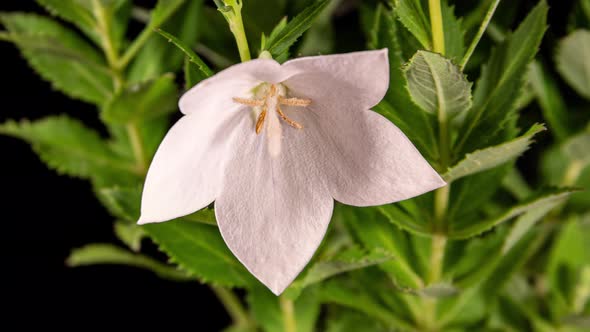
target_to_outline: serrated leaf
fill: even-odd
[[[101,114],[101,118],[106,122],[112,124],[125,124],[158,117],[169,113],[177,109],[178,92],[174,80],[174,75],[170,74],[165,74],[159,78],[145,82],[132,84],[128,86],[110,101],[106,104]]]
[[[413,256],[410,251],[408,241],[405,234],[401,230],[384,218],[384,217],[377,209],[373,208],[354,209],[346,207],[339,206],[334,215],[342,219],[348,226],[353,234],[366,249],[373,250],[384,250],[392,255],[395,259],[382,263],[379,267],[387,273],[395,284],[400,288],[405,289],[418,289],[424,286],[423,281],[414,269],[411,263]]]
[[[546,129],[543,125],[535,124],[524,134],[518,138],[512,140],[499,145],[475,151],[466,155],[465,158],[450,168],[442,177],[448,183],[469,175],[487,170],[498,166],[516,158],[526,151],[533,142],[532,140],[533,136]]]
[[[115,154],[97,133],[87,128],[80,122],[65,116],[54,116],[31,122],[25,120],[18,122],[10,121],[0,125],[0,134],[16,137],[28,142],[50,168],[54,169],[61,173],[83,178],[90,178],[99,182],[112,182],[127,183],[138,180],[138,174],[134,164],[130,160],[124,159]]]
[[[152,19],[148,25],[142,33],[150,35],[154,32],[156,28],[160,28],[165,31],[174,36],[185,45],[194,45],[201,32],[199,21],[203,18],[203,0],[178,0],[168,1],[160,0],[152,13]],[[167,40],[158,35],[152,35],[141,49],[130,66],[128,76],[130,82],[140,82],[156,78],[168,72],[176,72],[181,68],[184,57],[182,53],[169,46]]]
[[[572,190],[562,189],[540,194],[536,197],[532,198],[527,201],[518,204],[507,210],[500,215],[496,217],[488,219],[475,221],[471,220],[451,224],[448,236],[455,239],[464,239],[476,236],[485,232],[502,223],[531,210],[538,209],[548,204],[553,204],[563,202],[572,192]]]
[[[462,27],[462,19],[457,19],[454,13],[454,6],[450,6],[446,0],[441,2],[441,12],[443,20],[443,27],[445,42],[445,56],[454,61],[459,62],[463,56],[465,51],[464,36],[464,31]]]
[[[96,22],[95,18],[91,10],[90,11],[91,6],[85,6],[78,3],[81,1],[69,0],[38,0],[36,1],[52,14],[58,16],[63,19],[76,25],[95,42],[99,43],[100,39],[95,30]]]
[[[394,0],[395,11],[398,18],[402,23],[422,45],[426,49],[430,49],[432,48],[430,23],[425,13],[420,0]]]
[[[290,285],[283,295],[288,298],[296,299],[303,289],[339,274],[383,263],[388,261],[394,259],[393,255],[384,250],[374,249],[368,252],[357,248],[351,248],[342,252],[331,259],[314,263],[304,275]]]
[[[373,109],[387,118],[399,127],[418,148],[427,159],[432,161],[438,159],[438,145],[434,136],[433,125],[434,119],[421,111],[412,100],[406,87],[404,74],[402,68],[404,61],[401,49],[398,26],[394,15],[391,11],[383,9],[379,10],[383,6],[378,6],[373,19],[373,30],[368,37],[372,42],[371,48],[381,48],[385,47],[389,49],[390,78],[391,84],[384,100]]]
[[[500,140],[504,139],[505,129],[508,125],[514,122],[515,103],[523,86],[527,67],[536,54],[545,31],[548,8],[546,1],[542,0],[529,14],[512,35],[508,35],[501,44],[494,49],[490,59],[483,69],[475,88],[472,112],[468,113],[461,132],[460,138],[455,146],[459,156],[471,151],[494,144],[498,144]]]
[[[457,116],[469,110],[471,106],[471,83],[467,81],[461,70],[448,59],[438,54],[425,51],[418,51],[408,63],[404,70],[408,84],[408,88],[413,101],[425,111],[432,114],[442,114],[450,118]]]
[[[66,264],[71,267],[76,267],[101,264],[108,264],[132,266],[149,270],[153,272],[161,278],[176,281],[190,281],[194,279],[184,272],[177,269],[172,266],[161,263],[147,256],[130,252],[122,248],[109,244],[99,244],[90,244],[80,248],[72,250],[71,255],[66,259]]]
[[[313,22],[327,5],[330,0],[317,0],[287,23],[287,25],[279,32],[276,35],[273,39],[269,38],[266,43],[267,45],[267,49],[275,59],[283,56],[289,49],[301,36],[306,31],[310,28]]]
[[[114,223],[114,232],[117,237],[126,245],[135,252],[139,252],[141,248],[141,242],[146,235],[142,228],[138,225],[123,221],[119,221]]]
[[[545,120],[552,133],[558,140],[562,141],[569,135],[568,110],[565,101],[562,96],[556,81],[542,63],[538,61],[535,61],[531,64],[528,76],[535,96],[541,108]]]
[[[179,264],[182,268],[203,282],[232,287],[236,286],[247,287],[258,283],[229,250],[223,240],[217,228],[198,223],[177,220],[163,223],[149,224],[142,226],[146,232],[170,258],[172,262]]]
[[[102,58],[94,48],[76,34],[48,18],[32,14],[13,13],[9,14],[0,14],[0,21],[9,32],[7,39],[15,43],[34,70],[57,89],[71,97],[99,105],[110,98],[113,92],[113,88],[111,75]]]
[[[590,30],[576,30],[565,38],[561,40],[557,49],[556,60],[558,70],[562,76],[568,83],[573,88],[583,97],[590,99]]]
[[[158,29],[157,32],[167,39],[183,52],[186,56],[189,62],[193,63],[203,76],[205,78],[212,76],[213,72],[203,61],[192,49],[192,48],[179,39],[161,29]]]

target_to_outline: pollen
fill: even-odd
[[[256,122],[255,129],[256,134],[260,134],[267,118],[267,113],[273,112],[277,115],[286,123],[290,126],[297,129],[303,129],[302,125],[288,117],[283,111],[280,106],[306,107],[310,105],[312,101],[310,99],[290,98],[285,98],[285,87],[280,84],[272,84],[268,85],[264,85],[260,93],[261,97],[252,99],[235,97],[231,99],[236,103],[252,107],[259,112]]]

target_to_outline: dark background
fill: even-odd
[[[0,182],[2,195],[1,214],[2,223],[0,244],[1,282],[0,301],[11,311],[0,313],[2,320],[13,319],[20,324],[21,329],[30,324],[41,324],[47,326],[79,327],[80,320],[87,326],[106,325],[116,329],[121,326],[110,323],[122,321],[136,328],[166,324],[169,329],[174,325],[181,325],[195,331],[219,331],[229,323],[229,318],[213,294],[206,286],[196,283],[175,283],[162,280],[143,270],[120,266],[99,266],[68,269],[63,263],[71,248],[95,242],[118,242],[112,233],[112,219],[98,203],[86,181],[59,176],[45,167],[25,143],[15,139],[0,136],[1,159]],[[100,128],[94,108],[86,104],[70,100],[58,92],[52,91],[50,86],[31,71],[14,46],[0,41],[0,123],[10,119],[36,119],[49,114],[66,113],[80,119],[90,126]],[[551,1],[550,23],[552,27],[545,41],[542,53],[551,55],[556,38],[564,34],[565,20],[575,0]],[[0,5],[0,11],[42,11],[33,1],[3,0]],[[536,1],[523,1],[522,14]],[[342,18],[336,23],[344,29],[347,25],[347,18]],[[537,112],[533,110],[528,115],[536,120]],[[458,0],[459,5],[470,1]]]

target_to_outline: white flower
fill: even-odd
[[[200,83],[185,94],[178,104],[185,115],[171,129],[161,144],[150,167],[143,192],[140,224],[165,221],[195,212],[215,201],[215,214],[221,234],[230,249],[248,270],[276,294],[281,293],[308,263],[323,238],[332,215],[334,200],[354,206],[367,206],[387,204],[422,194],[445,184],[401,131],[386,119],[370,109],[384,97],[389,85],[389,74],[387,50],[301,58],[281,64],[269,59],[258,59],[233,66]]]

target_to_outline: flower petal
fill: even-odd
[[[148,172],[144,187],[142,199],[140,224],[165,221],[189,214],[201,209],[212,203],[221,188],[223,168],[228,155],[232,153],[232,146],[235,124],[239,119],[238,114],[250,114],[243,106],[233,105],[231,109],[227,109],[218,113],[205,109],[200,112],[184,116],[171,128],[159,147]]]
[[[357,52],[345,54],[328,55],[311,57],[306,57],[293,60],[287,62],[283,65],[283,69],[291,71],[296,70],[302,73],[293,77],[302,75],[319,74],[328,75],[349,87],[349,91],[358,99],[363,101],[365,107],[369,108],[377,104],[385,95],[389,86],[389,75],[388,52],[387,48],[382,50]],[[308,84],[314,80],[306,80]],[[328,86],[324,89],[329,89],[332,87]]]
[[[272,156],[268,149],[269,139],[264,131],[258,136],[252,131],[248,133],[241,129],[237,132],[247,133],[237,140],[241,147],[227,164],[223,189],[215,203],[215,210],[218,224],[222,235],[229,248],[251,273],[278,295],[290,284],[310,260],[324,236],[332,214],[333,202],[319,171],[311,160],[317,157],[310,155],[304,131],[283,125],[281,148],[279,155]],[[242,125],[250,129],[251,122],[247,120]]]
[[[304,129],[315,136],[318,167],[326,177],[332,197],[343,203],[358,206],[380,205],[402,200],[416,196],[443,186],[446,184],[421,155],[405,135],[393,124],[377,113],[367,109],[346,83],[322,74],[307,74],[294,77],[289,81],[289,88],[294,96],[311,99],[312,104],[303,110],[285,106],[285,113],[294,120],[304,125]],[[314,84],[304,83],[313,77]]]
[[[196,112],[204,108],[206,109],[225,110],[235,104],[231,98],[238,97],[250,98],[249,92],[262,82],[276,83],[280,82],[297,73],[298,69],[283,69],[276,61],[268,59],[258,59],[234,65],[199,83],[184,94],[179,101],[180,110],[185,114]]]

